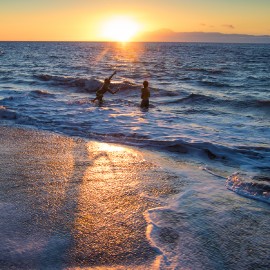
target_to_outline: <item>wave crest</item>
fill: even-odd
[[[52,85],[71,88],[75,88],[82,92],[87,92],[91,93],[97,91],[100,86],[101,88],[101,86],[103,82],[99,80],[95,79],[91,79],[76,77],[57,76],[45,74],[41,74],[34,76],[40,81],[42,81],[48,83]],[[116,86],[120,88],[122,90],[130,90],[139,89],[141,88],[137,85],[129,81],[122,81],[124,82],[111,83],[112,87]]]
[[[93,92],[97,90],[101,85],[102,84],[100,81],[93,79],[81,78],[75,77],[57,76],[45,74],[41,74],[35,76],[38,80],[49,83],[56,86],[73,87],[75,87],[82,91],[89,92]]]

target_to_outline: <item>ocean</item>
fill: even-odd
[[[174,193],[159,198],[162,207],[148,209],[144,214],[148,225],[147,238],[162,256],[159,269],[270,269],[270,239],[270,105],[270,44],[164,43],[115,43],[81,42],[0,42],[0,126],[20,127],[47,131],[71,137],[129,146],[157,153],[163,161],[159,165],[162,170],[174,175]],[[121,89],[114,95],[106,92],[102,106],[91,102],[104,79],[114,72],[118,72],[112,79],[112,90]],[[142,82],[148,80],[151,93],[149,109],[140,109]]]

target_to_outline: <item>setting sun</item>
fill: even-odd
[[[117,17],[109,20],[104,23],[102,29],[102,35],[104,39],[111,41],[116,41],[125,42],[130,41],[133,36],[138,32],[139,28],[139,24],[130,18],[126,17]]]

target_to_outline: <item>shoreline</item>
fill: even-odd
[[[158,254],[156,249],[152,247],[146,237],[146,230],[147,224],[144,218],[144,211],[161,205],[140,195],[148,189],[157,168],[152,164],[144,159],[143,152],[129,147],[71,138],[49,132],[9,127],[1,127],[0,134],[0,162],[1,172],[0,176],[1,184],[1,236],[3,243],[0,254],[0,260],[3,267],[25,268],[54,267],[64,269],[71,269],[75,267],[97,267],[133,269],[140,269],[153,264]]]
[[[176,161],[165,155],[123,145],[69,137],[50,132],[7,127],[0,127],[0,235],[2,242],[0,249],[1,269],[87,269],[110,270],[133,269],[137,270],[154,269],[194,268],[199,269],[245,269],[252,266],[262,269],[268,269],[269,264],[267,260],[270,251],[269,240],[269,205],[237,195],[226,188],[225,183],[215,176],[199,168]]]

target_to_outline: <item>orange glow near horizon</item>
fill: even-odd
[[[246,1],[244,5],[242,0],[229,1],[223,0],[214,2],[210,0],[186,1],[182,0],[177,1],[173,0],[161,1],[163,0],[149,1],[139,0],[133,1],[119,0],[114,2],[106,0],[95,1],[75,0],[56,0],[39,1],[27,0],[23,1],[15,0],[1,1],[0,16],[0,41],[7,41],[112,41],[124,42],[131,41],[151,41],[150,34],[154,32],[154,40],[167,41],[165,36],[158,36],[159,29],[168,29],[174,32],[217,32],[229,34],[270,35],[270,19],[269,14],[270,2],[265,0],[259,4],[255,1]]]

